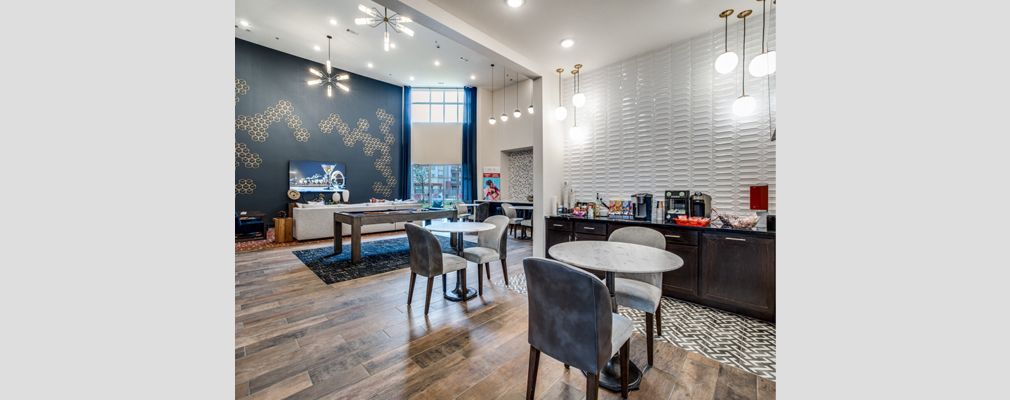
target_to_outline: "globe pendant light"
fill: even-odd
[[[563,106],[561,104],[562,95],[561,90],[561,80],[562,82],[561,74],[564,70],[560,68],[555,71],[559,73],[559,106],[556,108],[554,113],[555,117],[558,121],[562,121],[566,119],[567,115],[567,109]]]
[[[518,74],[517,72],[516,81],[516,108],[513,114],[515,118],[519,118],[522,114],[518,108],[518,87],[519,85]]]
[[[742,70],[742,79],[741,84],[742,90],[742,94],[733,104],[733,112],[739,116],[744,116],[751,115],[756,108],[756,100],[752,97],[746,95],[745,90],[746,72]],[[745,10],[738,15],[738,18],[743,19],[743,46],[742,54],[745,60],[746,52],[746,17],[752,13],[752,10]]]
[[[766,0],[756,0],[762,3],[763,7],[762,22],[762,53],[753,59],[750,63],[748,69],[751,75],[755,77],[762,77],[773,74],[776,69],[775,51],[766,52],[765,47],[766,13],[765,8]]]
[[[528,113],[532,115],[533,113],[534,115],[533,96],[533,86],[531,81],[531,98],[530,103],[531,103],[528,109]]]
[[[491,95],[492,103],[491,112],[494,113],[493,100],[494,96],[493,95],[493,89],[494,85],[493,81],[494,77],[493,70],[494,64],[491,64],[491,66],[492,72],[491,70],[492,82]],[[496,120],[493,115],[490,117],[489,122],[493,126],[496,122]]]
[[[577,108],[573,108],[573,120],[574,124],[570,132],[571,137],[577,140],[583,139],[584,133],[583,129],[577,126]],[[577,80],[578,70],[574,70],[570,72],[573,74],[573,80]],[[573,92],[575,89],[573,84],[573,86]]]
[[[576,70],[573,73],[575,78],[575,82],[576,92],[572,100],[573,104],[576,108],[584,105],[586,100],[585,95],[580,92],[580,84],[578,76],[578,71],[582,66],[580,63],[575,65]]]
[[[501,116],[501,120],[502,122],[506,122],[508,120],[508,116],[505,112],[505,104],[504,106],[505,100],[505,76],[506,78],[504,67],[503,68],[503,113]]]
[[[728,17],[734,13],[734,9],[728,9],[719,14],[719,17],[725,19],[724,36],[724,48],[725,52],[718,57],[715,62],[716,71],[724,74],[732,71],[736,66],[738,62],[738,58],[736,54],[728,50]]]

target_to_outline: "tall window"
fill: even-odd
[[[463,123],[464,109],[464,91],[460,88],[452,89],[413,88],[411,92],[411,123]]]
[[[412,197],[420,203],[434,207],[450,207],[456,202],[461,201],[461,165],[443,165],[413,164],[412,169]]]

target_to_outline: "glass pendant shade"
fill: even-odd
[[[570,136],[574,139],[580,140],[583,139],[584,135],[584,131],[581,127],[575,126],[573,126],[570,131]]]
[[[508,119],[508,118],[507,114],[503,113],[501,116],[501,118],[502,122],[506,122]]]
[[[489,119],[489,123],[492,125],[494,125],[496,123],[496,119],[493,117],[492,117]]]
[[[756,100],[752,97],[745,95],[743,95],[736,100],[733,104],[733,111],[736,115],[741,116],[747,116],[752,114],[756,108]]]
[[[717,72],[725,74],[730,72],[734,70],[738,62],[738,56],[733,52],[726,51],[715,60],[715,67]]]
[[[521,113],[518,109],[516,109],[513,114],[515,118],[519,118],[522,114]]]
[[[533,105],[530,105],[528,109],[528,113],[530,114],[534,114],[534,109]]]
[[[558,121],[562,121],[566,119],[567,115],[567,109],[562,106],[558,106],[560,107],[556,108],[554,113],[555,117]]]
[[[575,107],[580,107],[584,105],[586,100],[586,99],[585,95],[580,92],[575,94],[572,99],[572,102]]]
[[[769,52],[763,53],[753,59],[750,63],[748,68],[751,75],[755,77],[762,77],[773,74],[776,69],[775,54],[774,50]]]

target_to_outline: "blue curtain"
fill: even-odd
[[[406,200],[411,198],[411,194],[412,180],[410,158],[411,142],[411,86],[404,86],[403,109],[402,133],[401,144],[400,171],[400,179],[401,185],[400,198]]]
[[[478,179],[477,170],[477,162],[476,158],[477,154],[476,134],[477,122],[477,91],[476,87],[465,87],[464,111],[462,145],[462,193],[464,201],[471,202],[477,198],[477,188],[476,184]]]

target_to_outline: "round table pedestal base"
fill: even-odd
[[[614,392],[621,392],[620,358],[619,354],[615,354],[613,358],[608,362],[601,372],[599,378],[599,386]],[[638,390],[642,380],[643,374],[633,361],[629,361],[629,391]],[[584,375],[587,372],[583,371]]]
[[[465,298],[461,296],[460,289],[454,289],[444,295],[444,298],[451,301],[457,301],[455,302],[464,301],[473,298],[477,296],[477,292],[474,288],[466,287],[467,292]]]

